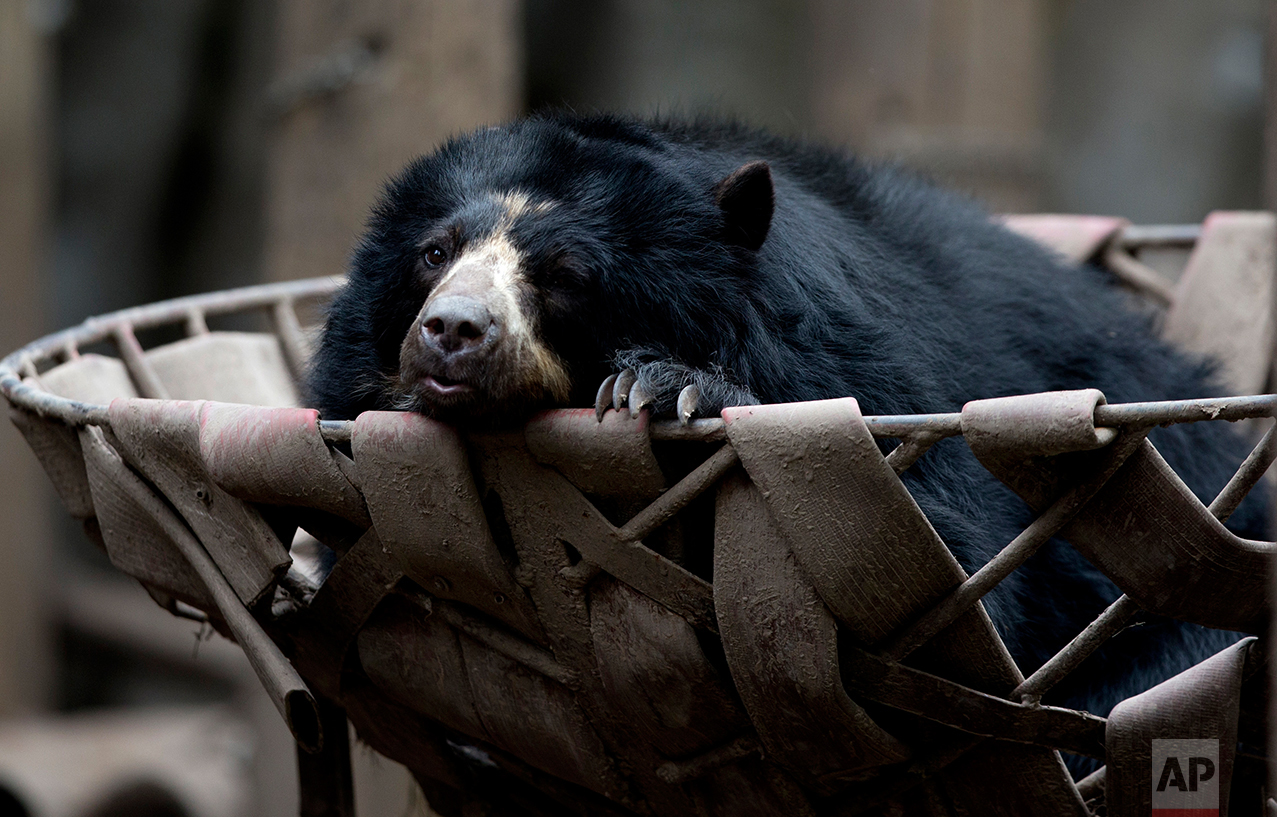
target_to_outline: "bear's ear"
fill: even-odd
[[[723,213],[725,221],[725,240],[756,252],[763,244],[768,233],[774,209],[774,196],[773,185],[768,163],[764,161],[753,161],[742,166],[720,181],[714,188],[715,199]]]

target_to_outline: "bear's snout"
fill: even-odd
[[[461,295],[440,297],[427,307],[421,323],[421,333],[424,343],[446,358],[475,351],[494,341],[499,332],[494,316],[488,306],[475,298]]]
[[[533,288],[523,271],[524,261],[505,233],[500,232],[472,244],[454,260],[431,292],[401,344],[395,407],[415,409],[448,420],[474,421],[478,417],[498,418],[524,416],[533,408],[566,401],[572,384],[566,366],[538,334],[539,321],[528,294]]]

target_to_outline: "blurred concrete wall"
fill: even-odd
[[[1264,89],[1263,164],[1263,204],[1266,209],[1277,210],[1277,1],[1267,0],[1267,19],[1265,29],[1264,67],[1263,82]],[[1277,707],[1274,707],[1274,717],[1277,718]],[[1277,728],[1272,733],[1277,736]]]
[[[1264,0],[866,0],[754,0],[681,3],[674,0],[528,0],[528,98],[531,106],[560,105],[583,109],[723,111],[778,131],[845,145],[872,157],[897,160],[1004,211],[1050,210],[1113,213],[1146,222],[1198,221],[1211,209],[1253,207],[1259,203]]]
[[[517,1],[353,2],[222,0],[0,0],[0,250],[0,336],[6,352],[50,329],[117,308],[171,296],[258,282],[267,264],[280,275],[339,274],[377,189],[388,174],[447,135],[518,114],[521,100],[521,18]],[[190,659],[190,626],[167,617],[123,581],[57,508],[58,530],[50,536],[51,493],[25,445],[6,421],[0,429],[0,717],[46,705],[77,709],[227,703],[256,730],[250,771],[254,815],[296,812],[294,747],[272,706],[235,685],[233,695],[215,665]],[[398,816],[410,813],[416,787],[401,767],[360,748],[353,751],[360,814]],[[156,618],[177,628],[163,650],[147,634]],[[11,737],[19,726],[8,721],[0,730]]]
[[[684,3],[673,0],[530,0],[528,4],[529,104],[533,107],[561,105],[589,109],[736,115],[772,130],[848,146],[870,156],[898,160],[982,196],[1001,210],[1026,210],[1038,206],[1042,187],[1042,112],[1049,0],[751,0]]]
[[[1057,210],[1119,214],[1140,222],[1199,221],[1209,209],[1245,209],[1261,207],[1264,36],[1268,3],[1263,0],[1129,0],[1072,0],[1061,4],[1056,21],[1049,102],[1046,106],[1050,161],[1048,203]]]
[[[1042,203],[1043,96],[1047,59],[1048,0],[810,0],[813,132],[823,139],[850,144],[868,155],[896,160],[981,197],[996,209],[1015,212],[1037,209]]]
[[[788,134],[806,129],[811,118],[810,103],[803,80],[808,30],[805,4],[796,0],[562,0],[528,0],[525,7],[528,44],[527,102],[532,109],[564,105],[585,110],[624,110],[645,113],[712,113],[739,116],[755,124]]]

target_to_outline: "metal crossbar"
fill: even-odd
[[[914,625],[893,639],[882,651],[883,656],[899,662],[947,627],[1033,555],[1103,488],[1109,479],[1144,441],[1145,433],[1135,432],[1125,434],[1108,448],[1107,455],[1092,474],[1067,491],[1011,542],[966,581],[954,590]]]

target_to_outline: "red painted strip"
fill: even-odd
[[[1158,809],[1154,808],[1152,811],[1152,817],[1219,817],[1220,812],[1218,808],[1210,809]]]

